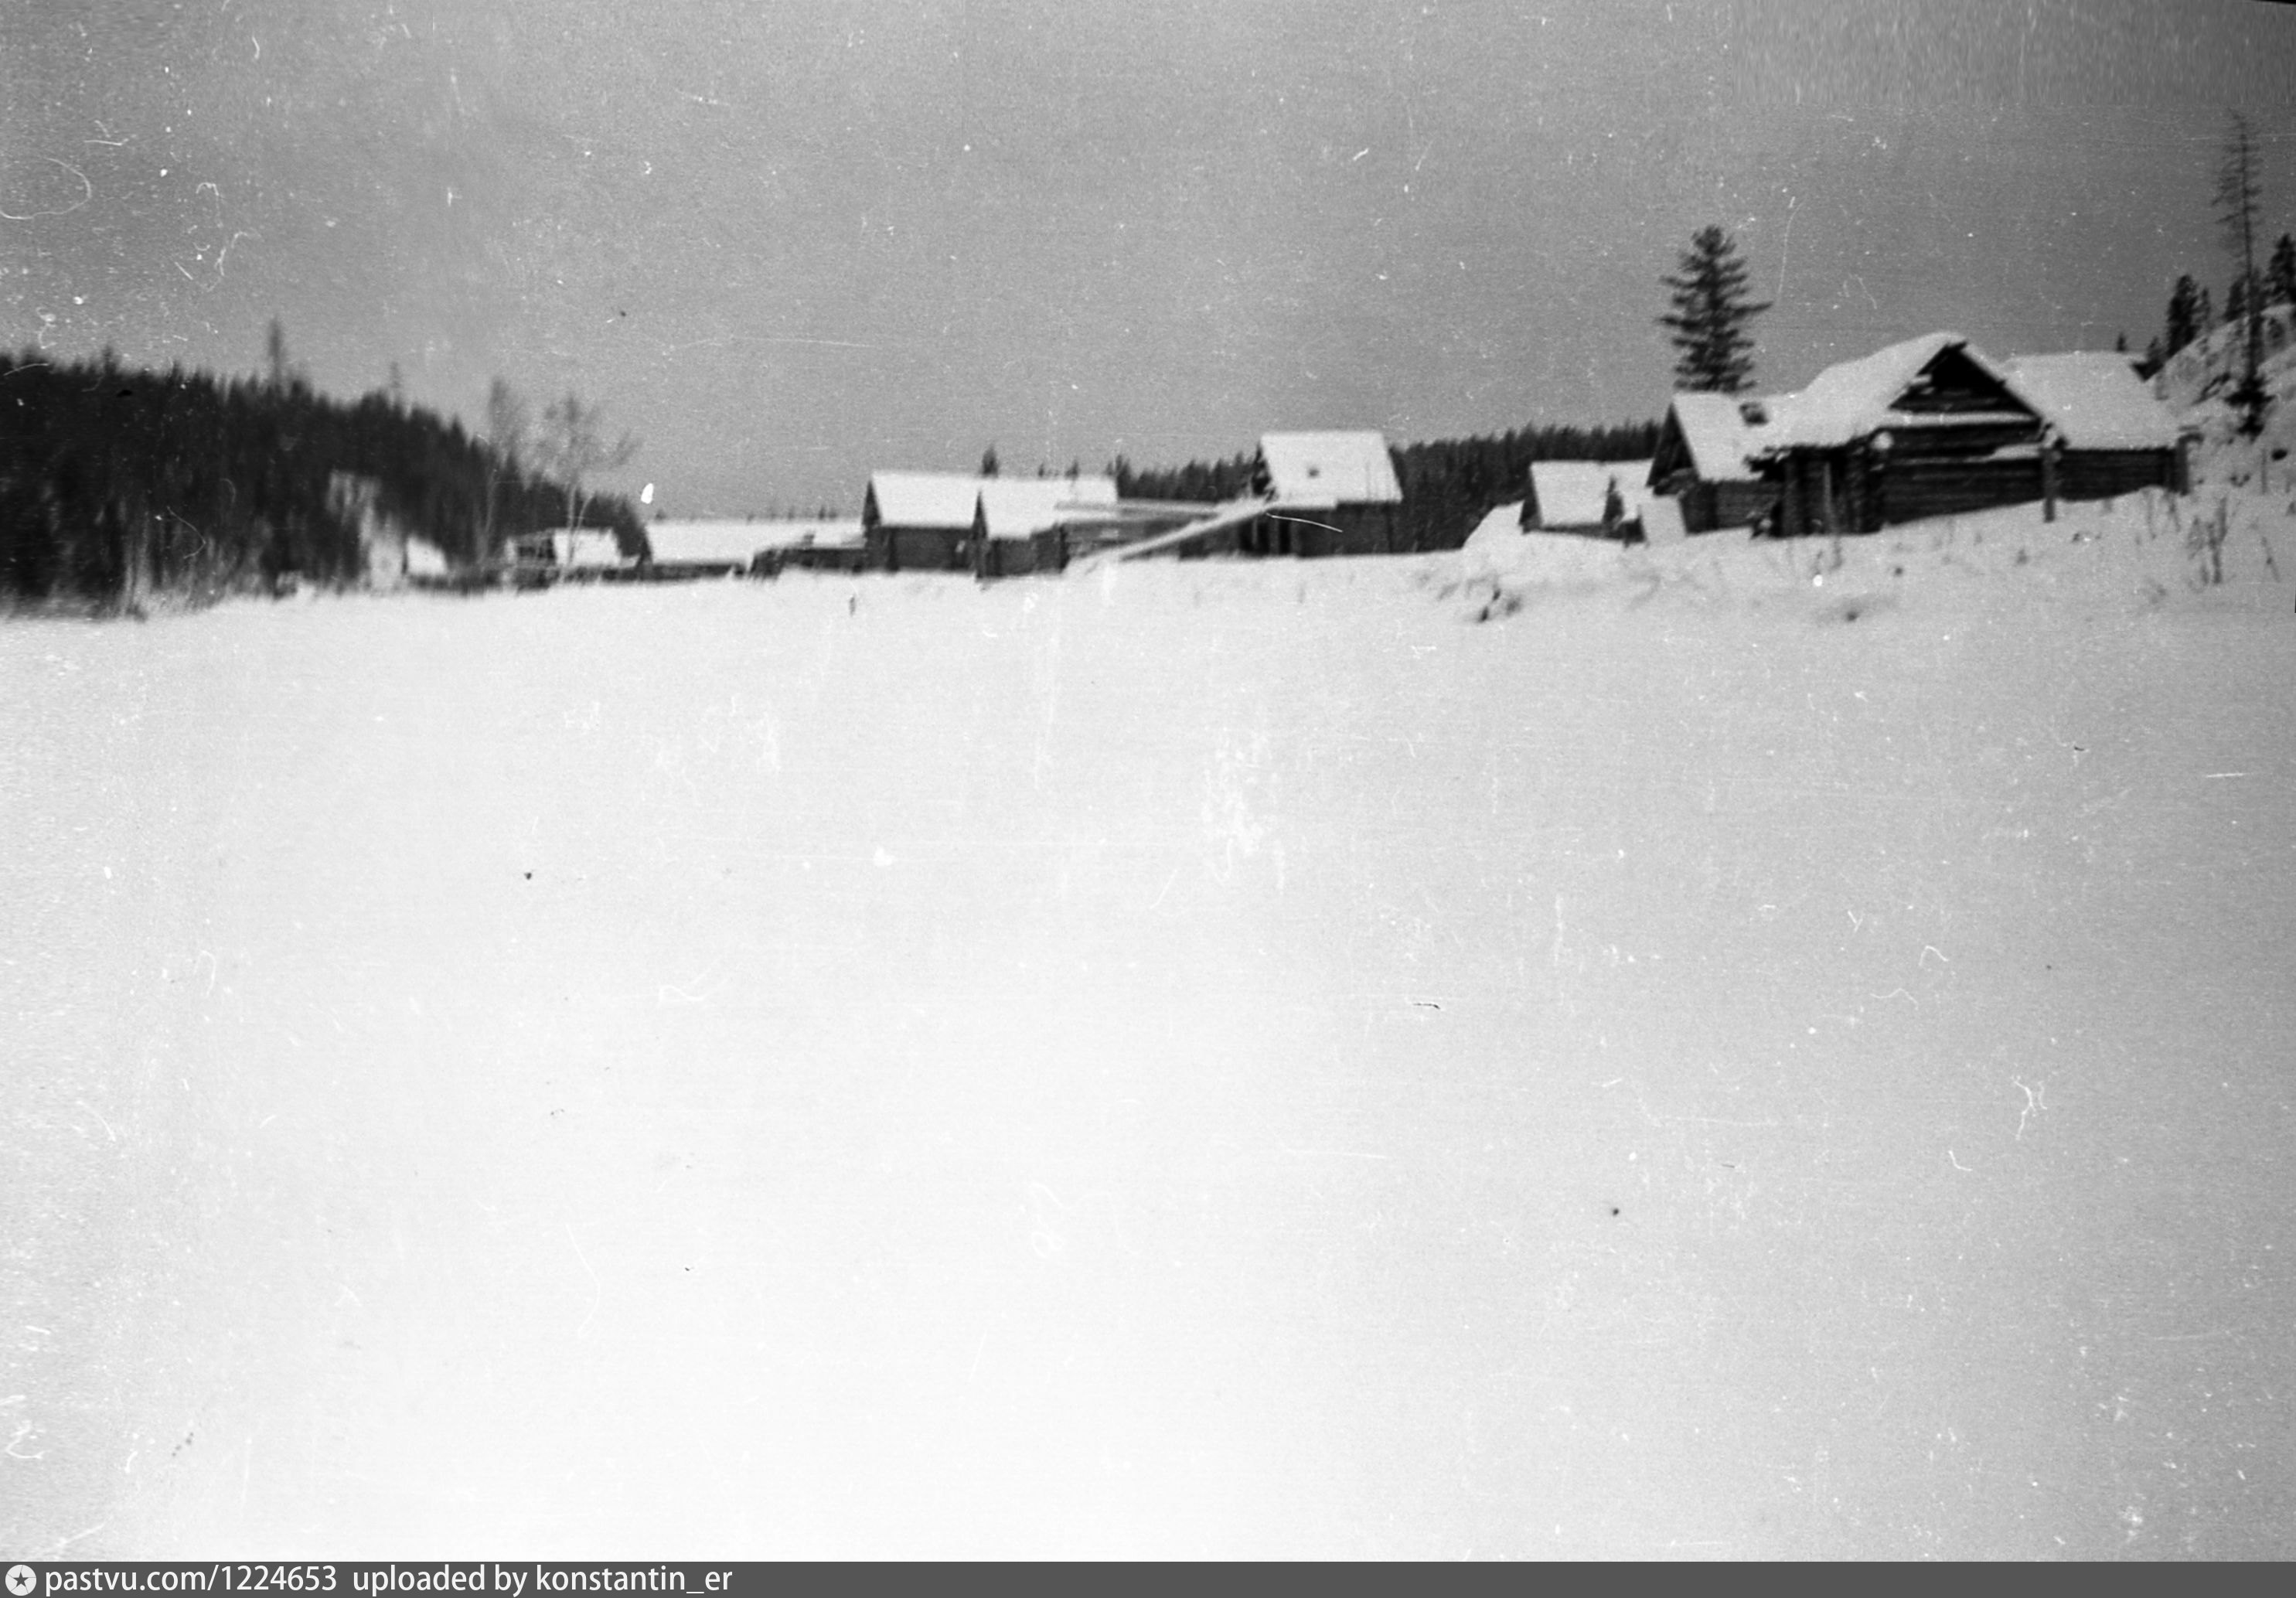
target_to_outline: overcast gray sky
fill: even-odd
[[[2002,354],[2145,341],[2179,270],[2223,291],[2230,273],[2209,217],[2209,174],[2228,109],[2246,110],[2265,136],[2268,237],[2296,225],[2296,17],[2287,6],[2108,3],[1451,4],[875,0],[21,0],[0,9],[0,341],[79,356],[111,344],[129,361],[254,370],[274,315],[320,386],[348,396],[382,384],[396,361],[411,397],[476,421],[493,374],[541,397],[575,388],[644,441],[619,488],[652,480],[673,514],[857,503],[871,467],[969,467],[993,441],[1010,470],[1231,454],[1268,428],[1378,426],[1398,440],[1658,414],[1670,386],[1658,278],[1697,225],[1733,227],[1775,309],[1759,323],[1759,383],[1781,389],[1890,340],[1949,327]]]

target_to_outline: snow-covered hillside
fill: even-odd
[[[921,577],[236,605],[140,626],[37,621],[0,629],[10,948],[1,964],[0,1546],[66,1555],[1146,1553],[2124,1556],[2296,1554],[2296,549],[2285,493],[2215,479],[2200,499],[2000,512],[1823,547],[1706,541],[1628,553],[1535,536],[1412,560],[1139,565],[999,586]],[[2189,534],[2223,507],[2223,582],[2202,586]]]
[[[2296,497],[2296,307],[2276,304],[2261,318],[2265,359],[2260,371],[2268,398],[2267,423],[2260,437],[2252,440],[2241,436],[2236,414],[2225,397],[2238,382],[2245,355],[2245,324],[2222,324],[2174,356],[2154,381],[2155,392],[2199,434],[2201,471],[2195,473],[2195,487],[2204,491],[2211,486],[2281,489],[2286,496]]]

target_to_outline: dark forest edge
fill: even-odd
[[[348,402],[317,393],[299,376],[239,377],[124,367],[110,351],[99,359],[56,362],[30,350],[0,356],[0,598],[20,607],[133,611],[152,599],[201,604],[231,594],[352,584],[364,575],[360,504],[435,545],[456,572],[480,573],[511,537],[562,525],[570,501],[566,486],[504,458],[456,422],[380,390]],[[627,553],[644,551],[642,524],[633,505],[613,496],[584,496],[585,524],[611,529]]]
[[[0,598],[20,607],[133,611],[154,599],[201,604],[228,595],[354,584],[364,573],[359,494],[345,494],[346,479],[365,479],[373,510],[439,548],[454,570],[477,579],[516,537],[563,525],[569,490],[450,420],[381,389],[348,402],[316,393],[301,376],[276,370],[269,378],[127,368],[115,356],[58,363],[32,351],[0,356]],[[1600,426],[1536,425],[1489,436],[1411,444],[1391,452],[1405,495],[1400,528],[1418,548],[1452,546],[1491,506],[1520,496],[1533,460],[1647,458],[1656,447],[1658,422]],[[1111,466],[1122,496],[1206,502],[1248,493],[1254,458],[1248,453],[1213,462],[1143,470],[1120,458]],[[643,520],[627,499],[584,496],[586,524],[611,529],[626,554],[644,553]]]

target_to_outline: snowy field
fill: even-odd
[[[0,627],[0,886],[12,925],[0,970],[0,1549],[78,1556],[754,1556],[865,1553],[2100,1557],[2296,1555],[2296,550],[2284,499],[2233,500],[2222,586],[2203,589],[2165,501],[1964,518],[1827,548],[1709,540],[1628,555],[1540,537],[1414,560],[1139,565],[994,586],[917,577],[237,605],[139,625],[20,620]]]

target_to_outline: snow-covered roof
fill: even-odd
[[[972,526],[980,485],[987,480],[973,474],[903,471],[882,471],[872,473],[869,487],[882,524],[908,528],[936,528],[967,530]]]
[[[621,566],[627,563],[611,530],[586,529],[554,529],[547,534],[556,563],[562,568],[577,569]]]
[[[1750,458],[1768,442],[1772,401],[1763,397],[1700,392],[1674,394],[1670,407],[1699,479],[1709,482],[1755,480],[1759,476]]]
[[[1647,486],[1652,462],[1647,460],[1617,462],[1540,461],[1530,463],[1531,487],[1540,525],[1546,528],[1597,526],[1603,521],[1605,499],[1611,485],[1616,483],[1626,519],[1632,520],[1652,494]]]
[[[761,523],[731,520],[662,520],[648,523],[645,529],[652,559],[660,563],[735,561],[745,563],[765,545],[758,535]]]
[[[1052,478],[998,478],[981,480],[977,496],[988,536],[993,538],[1024,538],[1071,521],[1095,520],[1092,506],[1107,506],[1111,512],[1117,504],[1117,488],[1112,476],[1079,476]]]
[[[2007,386],[2008,373],[1959,334],[1939,332],[1901,342],[1861,358],[1826,368],[1802,390],[1768,401],[1773,421],[1765,447],[1840,446],[1897,422],[1915,420],[1895,410],[1895,405],[1926,368],[1948,350],[1958,350],[1984,373]]]
[[[2112,352],[2072,352],[2018,357],[2006,363],[2011,388],[2060,432],[2069,448],[2121,450],[2173,449],[2178,444],[2177,423],[2136,373],[2127,356]]]
[[[1259,453],[1278,503],[1303,508],[1331,507],[1344,504],[1397,504],[1403,498],[1383,435],[1375,431],[1268,433],[1262,436]]]
[[[1520,533],[1523,503],[1519,501],[1498,505],[1489,511],[1469,535],[1469,541],[1481,539],[1487,542],[1502,535]]]

